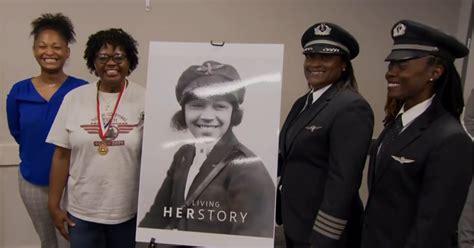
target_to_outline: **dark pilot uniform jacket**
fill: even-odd
[[[368,103],[357,92],[347,89],[338,89],[334,84],[325,92],[308,108],[301,112],[304,105],[306,96],[299,98],[293,106],[285,122],[280,134],[279,155],[279,169],[281,188],[281,213],[285,234],[295,241],[309,242],[317,248],[352,247],[349,243],[360,243],[360,227],[363,208],[358,193],[368,149],[370,144],[373,130],[373,113]]]
[[[380,143],[384,136],[386,128],[382,133],[371,151],[368,177],[369,197],[366,208],[362,238],[362,248],[449,248],[455,239],[455,234],[459,217],[461,213],[472,176],[472,143],[459,122],[438,103],[434,99],[432,105],[415,120],[388,145],[387,151],[382,154],[377,154]],[[376,156],[381,156],[380,161],[375,164]]]
[[[188,172],[195,155],[195,145],[184,145],[176,152],[172,164],[151,208],[139,225],[141,227],[169,229],[213,233],[267,237],[272,237],[274,228],[274,218],[275,186],[264,165],[254,154],[237,140],[232,131],[228,131],[218,142],[212,150],[200,168],[190,187],[187,198],[195,191],[206,177],[210,173],[222,162],[226,165],[223,168],[204,189],[194,201],[194,203],[184,208],[185,203],[184,192]],[[167,215],[163,218],[165,206],[168,210],[173,207],[173,216]],[[182,218],[177,218],[175,208],[183,208]],[[191,208],[193,215],[187,216],[187,208]]]

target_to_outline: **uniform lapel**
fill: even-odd
[[[214,169],[217,164],[227,158],[234,149],[233,149],[238,142],[236,138],[230,129],[216,144],[209,154],[206,159],[201,166],[199,172],[194,179],[190,187],[186,196],[186,199],[194,192],[210,172]]]
[[[377,165],[381,168],[377,168],[377,172],[375,176],[375,183],[377,183],[383,175],[387,169],[389,164],[391,164],[392,157],[390,156],[398,153],[407,146],[419,138],[435,119],[444,113],[445,113],[441,106],[433,102],[433,104],[422,114],[413,121],[393,142],[387,150],[387,154],[380,154],[385,157],[382,157],[379,165]]]
[[[301,97],[296,101],[287,117],[283,126],[279,137],[279,147],[280,151],[279,152],[283,154],[284,158],[287,151],[287,133],[289,128],[293,122],[294,122],[305,103],[306,95],[302,97]]]
[[[333,84],[320,98],[307,109],[300,113],[289,127],[286,135],[287,151],[290,151],[295,139],[304,127],[308,125],[308,123],[314,119],[320,112],[322,110],[326,107],[336,93],[338,88]]]
[[[386,127],[381,133],[377,139],[372,146],[370,152],[369,170],[368,173],[368,181],[369,193],[372,188],[372,184],[374,183],[375,179],[375,172],[376,160],[378,153],[379,147],[387,131]]]
[[[178,167],[177,168],[176,172],[178,176],[176,179],[177,182],[186,182],[188,173],[191,165],[195,156],[195,151],[196,149],[194,145],[186,145],[185,149],[183,150],[182,155],[179,162],[180,166]],[[174,191],[177,194],[173,194],[175,199],[171,202],[175,202],[177,206],[181,206],[183,205],[185,201],[184,196],[185,187],[185,183],[175,183],[173,187],[174,187]]]

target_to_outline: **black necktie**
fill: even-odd
[[[313,102],[313,91],[310,91],[307,96],[306,98],[304,107],[301,109],[300,113],[301,113],[310,107]]]
[[[375,167],[376,173],[379,171],[380,167],[380,162],[383,157],[385,157],[389,147],[397,137],[399,135],[403,128],[402,119],[402,114],[399,114],[392,124],[387,130],[381,142],[381,144],[376,157],[376,162]]]

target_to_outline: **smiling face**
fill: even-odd
[[[120,86],[121,84],[129,73],[129,62],[125,53],[123,49],[120,46],[114,47],[106,43],[99,51],[96,56],[94,63],[95,71],[101,82],[103,86],[108,87],[112,87]]]
[[[430,58],[429,56],[419,58],[400,61],[391,61],[388,66],[388,69],[385,76],[387,81],[388,93],[388,97],[394,98],[405,102],[405,110],[429,98],[434,94],[434,82],[440,77],[444,70],[442,66],[437,65],[433,65],[428,62]]]
[[[335,55],[313,53],[305,55],[306,57],[304,64],[304,73],[307,80],[308,84],[312,89],[317,90],[326,86],[333,83],[337,82],[340,78],[343,70],[345,70],[346,65],[341,56]]]
[[[52,73],[62,72],[64,65],[70,54],[70,50],[66,41],[59,33],[53,30],[48,29],[41,31],[34,42],[33,49],[33,53],[36,60],[40,66],[42,71]]]
[[[225,100],[217,98],[207,98],[205,99],[193,99],[184,104],[184,108],[185,122],[187,127],[194,137],[199,138],[205,137],[214,138],[217,140],[226,133],[230,126],[233,108],[232,104]]]

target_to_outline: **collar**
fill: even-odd
[[[196,154],[205,154],[205,156],[208,156],[210,152],[213,148],[217,142],[217,139],[216,141],[208,142],[203,142],[197,143],[195,144],[196,150]]]
[[[402,114],[403,114],[401,119],[402,119],[403,130],[404,129],[409,125],[419,116],[428,109],[428,108],[432,103],[433,99],[435,95],[434,94],[431,98],[427,99],[424,101],[419,103],[406,111],[404,109],[404,104],[397,115]]]
[[[316,102],[321,96],[325,92],[333,85],[331,84],[328,85],[315,91],[311,90],[311,91],[313,95],[313,99],[312,103]]]

